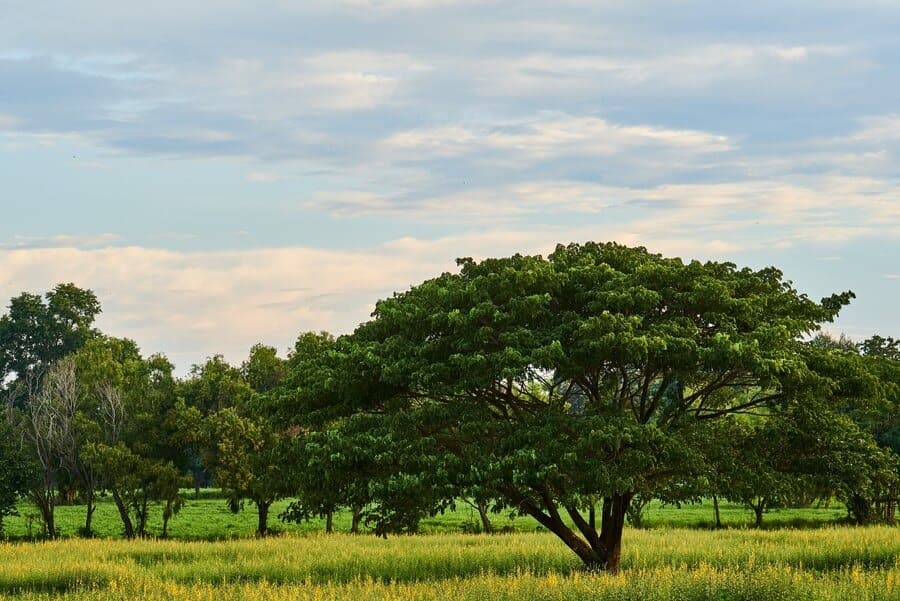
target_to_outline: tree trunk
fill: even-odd
[[[621,543],[627,509],[634,493],[618,493],[604,498],[601,519],[601,529],[599,534],[581,514],[575,506],[569,504],[565,507],[582,536],[578,535],[564,523],[549,492],[545,489],[539,492],[544,510],[531,499],[512,488],[508,488],[505,493],[514,503],[563,541],[581,560],[585,569],[592,571],[607,571],[614,574],[620,570],[621,550]]]
[[[494,531],[487,509],[487,505],[484,501],[477,502],[477,509],[479,513],[482,523],[483,532],[491,535]]]
[[[352,507],[352,519],[350,533],[353,534],[359,534],[359,526],[361,521],[362,511],[362,507],[356,505]]]
[[[604,498],[603,511],[601,522],[600,541],[605,552],[605,570],[616,574],[620,568],[622,534],[627,510],[631,500],[632,494],[618,494],[610,497]]]
[[[94,512],[96,508],[94,500],[94,491],[90,488],[85,489],[86,512],[83,532],[85,536],[90,536],[92,532],[92,520]]]
[[[148,519],[148,512],[149,498],[146,490],[143,494],[138,512],[138,524],[137,535],[142,538],[146,536],[146,527]]]
[[[57,538],[58,534],[55,525],[55,501],[52,489],[48,491],[32,491],[32,497],[39,511],[44,527],[44,531],[47,537],[53,539]]]
[[[864,525],[872,522],[873,512],[872,504],[870,500],[858,494],[853,494],[848,505],[848,509],[857,525]]]
[[[161,538],[168,538],[168,525],[170,520],[174,513],[172,509],[173,505],[173,500],[170,498],[166,500],[166,504],[164,509],[162,519],[163,517],[162,527]]]
[[[119,493],[116,489],[112,489],[112,493],[114,501],[123,524],[124,535],[126,539],[133,539],[135,535],[133,524],[127,508]]]
[[[883,518],[885,522],[890,525],[896,525],[897,498],[899,490],[895,487],[890,491],[886,500]]]
[[[713,499],[714,512],[715,518],[715,528],[720,529],[722,528],[722,524],[720,515],[720,511],[718,499],[717,495],[713,495],[712,499]]]
[[[755,527],[759,529],[763,528],[763,516],[766,502],[765,498],[760,498],[756,503],[752,505],[755,515]]]
[[[596,530],[596,512],[595,503],[592,502],[589,509],[589,525],[591,529]]]
[[[333,533],[333,511],[329,510],[326,514],[326,533]]]
[[[271,502],[256,501],[258,513],[258,519],[257,536],[264,537],[268,535],[268,515]]]

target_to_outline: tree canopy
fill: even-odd
[[[339,341],[311,377],[297,399],[299,409],[333,426],[339,409],[344,430],[381,455],[371,463],[385,465],[375,489],[379,519],[391,520],[393,506],[415,498],[439,505],[472,488],[490,492],[495,501],[530,515],[560,538],[591,568],[617,570],[625,512],[633,494],[671,489],[673,480],[692,478],[703,462],[695,431],[705,421],[728,415],[775,412],[812,394],[827,392],[828,381],[807,366],[801,339],[833,319],[853,295],[847,291],[816,302],[801,294],[774,268],[755,270],[718,262],[683,262],[619,244],[560,245],[549,257],[515,255],[504,259],[460,260],[460,273],[446,273],[378,303],[372,319]],[[603,502],[600,530],[597,534],[583,514],[587,498]],[[308,437],[311,447],[328,444],[328,430]],[[562,511],[570,516],[574,529],[564,523]]]

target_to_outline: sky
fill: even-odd
[[[301,331],[348,332],[370,315],[376,301],[455,267],[454,258],[550,252],[558,242],[615,241],[686,259],[725,260],[757,268],[774,265],[801,291],[816,299],[848,289],[858,297],[828,329],[860,340],[873,334],[900,336],[900,4],[887,0],[773,2],[566,0],[553,1],[383,0],[78,2],[0,0],[0,299],[72,281],[97,292],[104,310],[97,324],[108,334],[135,339],[145,352],[165,352],[181,372],[218,352],[239,363],[257,341],[287,350]]]

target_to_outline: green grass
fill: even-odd
[[[185,540],[219,540],[254,536],[256,525],[255,507],[250,503],[239,513],[233,514],[215,490],[203,490],[198,499],[193,499],[193,490],[186,494],[188,500],[181,512],[170,521],[169,538]],[[654,501],[644,511],[644,527],[711,528],[714,522],[712,503],[664,506]],[[836,522],[846,516],[846,510],[838,503],[828,508],[774,509],[765,515],[765,528],[820,526]],[[428,534],[461,532],[465,523],[478,524],[478,512],[461,502],[455,510],[424,519],[420,525],[420,532]],[[19,505],[19,515],[4,519],[4,536],[14,540],[28,537],[30,520],[32,537],[40,534],[40,525],[35,507],[24,502]],[[99,503],[93,522],[93,528],[99,537],[115,537],[121,535],[121,523],[112,500],[104,497]],[[324,530],[324,520],[314,520],[298,524],[281,522],[277,517],[287,506],[290,501],[282,501],[275,504],[270,512],[270,525],[277,530],[289,533],[308,533]],[[84,521],[84,506],[62,506],[56,509],[57,527],[63,537],[75,536]],[[752,512],[741,505],[720,503],[723,526],[730,528],[750,528],[754,520]],[[506,528],[520,532],[532,532],[541,528],[532,518],[524,516],[512,517],[507,512],[491,516],[496,529]],[[349,512],[337,512],[334,520],[336,531],[349,531],[351,520]],[[161,508],[154,507],[148,529],[152,536],[161,533]]]

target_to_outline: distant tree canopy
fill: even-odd
[[[506,259],[460,260],[461,272],[442,275],[378,303],[372,320],[338,341],[328,354],[311,358],[295,399],[299,414],[322,417],[322,431],[306,435],[308,453],[322,455],[348,444],[331,431],[337,427],[366,451],[347,455],[342,469],[359,470],[373,480],[376,521],[386,528],[426,500],[439,507],[472,488],[531,516],[564,541],[590,568],[617,570],[626,508],[637,491],[655,494],[696,476],[705,462],[698,432],[706,421],[737,414],[771,414],[829,393],[829,380],[808,366],[802,338],[832,320],[853,295],[849,291],[815,302],[795,290],[776,268],[754,270],[727,263],[687,263],[618,244],[561,245],[547,258],[517,255]],[[590,499],[603,499],[599,533],[583,514]],[[562,513],[568,514],[575,527],[567,526]]]
[[[21,377],[30,371],[47,367],[53,362],[80,348],[96,331],[92,328],[94,320],[101,310],[99,301],[92,291],[79,288],[72,284],[60,284],[43,296],[28,293],[24,293],[10,300],[8,313],[0,318],[0,382],[13,373]]]

